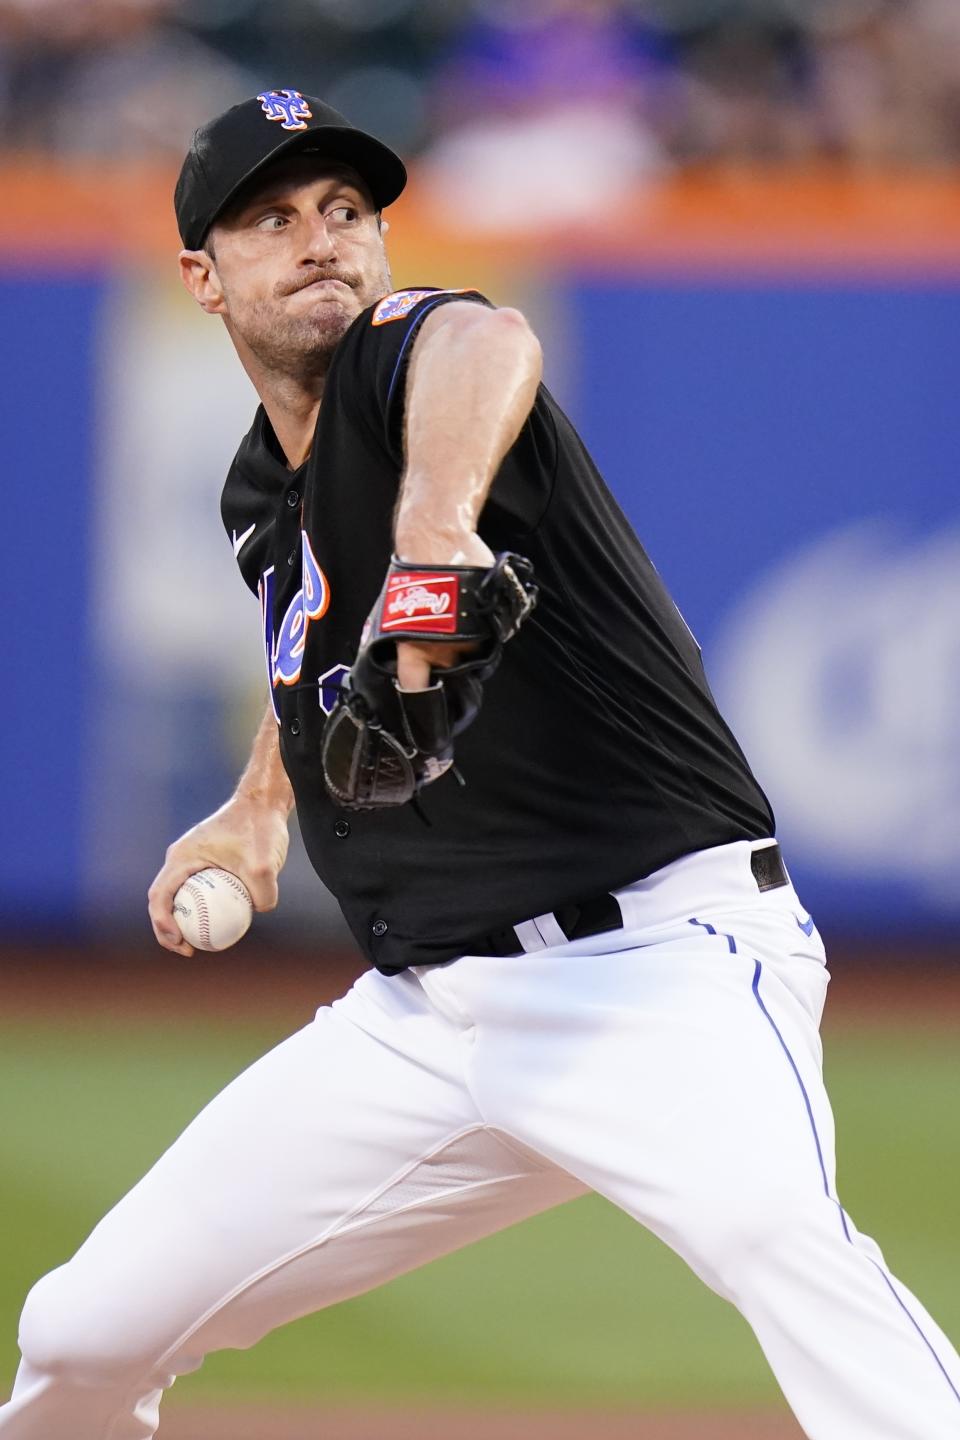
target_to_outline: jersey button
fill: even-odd
[[[345,838],[349,836],[351,829],[349,822],[343,819],[337,821],[334,827],[334,833],[339,838]]]
[[[291,718],[289,725],[289,730],[292,735],[297,736],[301,730],[301,723],[298,717]]]
[[[292,568],[296,563],[298,558],[296,549],[290,552],[287,558],[287,565]]]
[[[371,927],[373,936],[380,938],[388,932],[388,925],[386,921],[382,920],[375,921]]]
[[[299,492],[295,490],[291,490],[287,495],[286,502],[289,508],[296,508],[300,501],[300,497]]]

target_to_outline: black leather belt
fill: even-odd
[[[779,844],[775,844],[755,850],[751,854],[751,869],[759,890],[763,892],[787,885],[789,881],[785,868]]]
[[[577,902],[564,904],[552,912],[554,919],[568,941],[587,938],[622,928],[623,918],[618,901],[613,894],[608,892]],[[759,891],[763,892],[789,884],[779,845],[775,844],[751,852],[750,866]],[[463,949],[465,954],[508,957],[524,953],[513,925],[478,938]]]

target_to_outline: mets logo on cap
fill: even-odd
[[[306,121],[314,117],[301,92],[290,89],[264,91],[257,96],[268,120],[280,122],[284,130],[302,130],[307,128]]]

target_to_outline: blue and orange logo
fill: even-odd
[[[300,678],[309,625],[324,616],[330,604],[330,588],[326,577],[314,556],[305,532],[302,532],[302,583],[286,610],[278,632],[274,633],[273,608],[275,589],[275,577],[273,566],[263,576],[260,583],[261,615],[265,656],[272,696],[277,686],[295,686]],[[279,706],[274,698],[274,708],[279,720]]]
[[[313,114],[302,94],[295,90],[284,89],[261,92],[257,97],[268,120],[279,122],[284,130],[304,130],[308,128],[306,121],[313,118]]]
[[[377,326],[405,318],[416,305],[426,298],[447,295],[478,293],[471,287],[462,287],[455,289],[413,289],[394,292],[379,301],[371,317],[371,324]]]

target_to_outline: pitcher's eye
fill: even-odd
[[[346,228],[356,225],[362,218],[360,212],[356,207],[348,205],[338,205],[326,211],[324,217],[327,223],[336,228]]]

